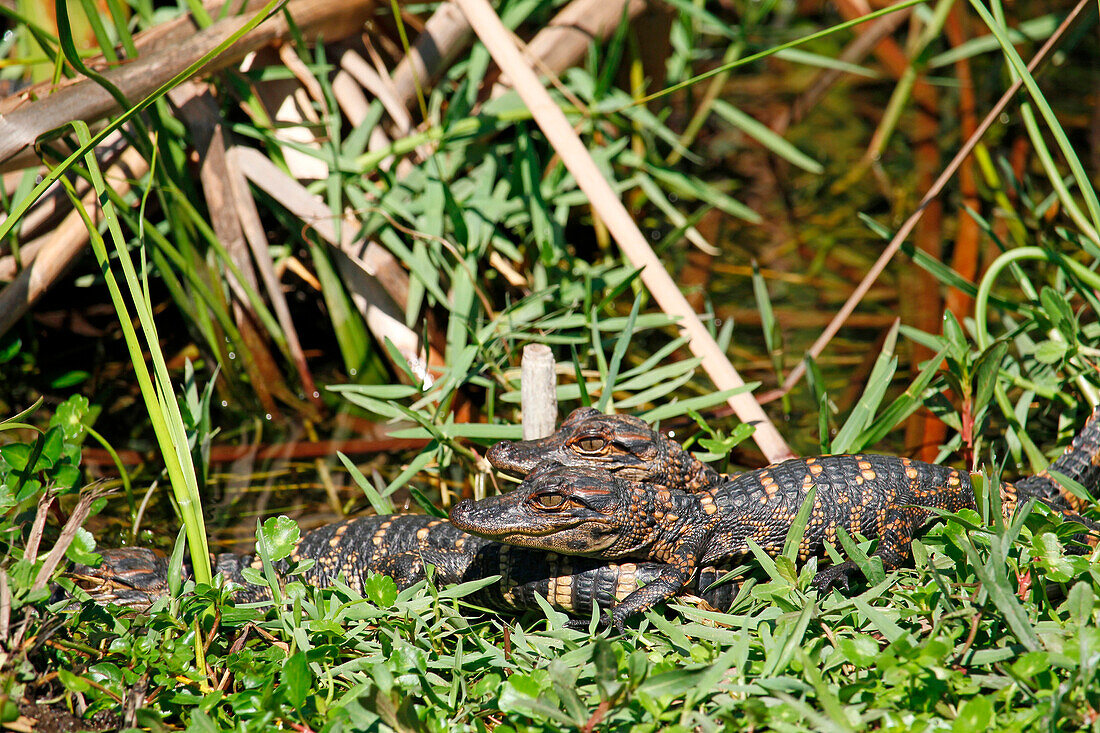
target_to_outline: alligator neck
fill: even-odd
[[[655,488],[640,482],[630,484],[631,500],[617,523],[619,536],[614,544],[604,553],[605,557],[651,559],[664,562],[672,548],[678,548],[686,543],[699,546],[718,516],[717,512],[706,512],[706,505],[713,505],[713,496],[709,493],[694,494],[680,489]]]

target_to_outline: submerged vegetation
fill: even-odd
[[[1067,554],[1073,531],[1042,506],[1027,507],[1006,526],[982,491],[978,511],[946,516],[914,543],[914,568],[885,573],[861,538],[836,550],[855,559],[868,579],[850,595],[817,596],[792,553],[746,565],[734,607],[724,614],[677,603],[632,622],[625,634],[571,630],[553,608],[511,619],[485,613],[463,600],[473,589],[424,583],[401,592],[383,575],[357,590],[287,583],[274,603],[243,605],[211,578],[207,555],[244,526],[269,570],[299,536],[294,522],[269,517],[290,506],[304,527],[357,511],[438,513],[455,498],[496,490],[481,455],[494,440],[519,438],[519,350],[531,341],[551,345],[559,361],[559,401],[640,414],[725,471],[764,462],[726,401],[754,390],[795,452],[892,451],[985,471],[985,483],[1042,469],[1099,402],[1097,114],[1088,104],[1099,59],[1096,4],[902,3],[870,14],[846,0],[825,7],[773,2],[501,2],[495,12],[525,43],[557,104],[747,386],[715,389],[724,379],[632,262],[620,255],[608,210],[578,185],[568,150],[556,147],[480,39],[487,31],[462,20],[475,3],[411,6],[304,0],[173,6],[136,0],[55,4],[52,15],[32,1],[1,5],[0,136],[0,436],[0,720],[8,729],[517,730],[533,729],[1072,730],[1100,728],[1096,554]],[[138,541],[171,551],[170,595],[144,614],[91,603],[61,573],[69,562],[95,564],[97,546]],[[186,549],[196,562],[193,579],[179,573]],[[247,476],[221,477],[232,460]]]

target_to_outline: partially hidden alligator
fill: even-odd
[[[613,624],[621,628],[626,618],[676,594],[689,583],[698,567],[727,563],[751,554],[750,540],[772,556],[780,553],[795,517],[812,490],[816,492],[798,553],[801,561],[823,553],[825,541],[837,546],[838,528],[879,540],[874,553],[890,571],[908,560],[913,535],[938,509],[950,512],[977,506],[969,475],[949,467],[899,457],[876,455],[836,455],[789,460],[739,476],[704,490],[690,491],[629,480],[596,467],[551,463],[535,470],[512,492],[474,502],[467,499],[451,508],[451,522],[464,531],[494,540],[540,550],[594,557],[609,561],[632,559],[664,564],[658,578],[621,601],[612,611]],[[1054,480],[1053,471],[1093,491],[1100,483],[1100,412],[1095,412],[1064,453],[1047,471],[999,487],[1004,516],[1011,517],[1018,503],[1035,497],[1095,532],[1098,525],[1077,515],[1085,503]],[[821,569],[812,583],[821,594],[837,584],[847,589],[849,576],[857,567],[849,560]]]
[[[434,581],[443,586],[498,575],[502,578],[470,597],[471,601],[499,611],[520,611],[537,607],[536,594],[556,608],[577,616],[589,616],[593,606],[606,610],[659,577],[664,569],[660,563],[618,563],[549,553],[492,542],[459,531],[448,522],[419,515],[397,515],[386,517],[364,517],[319,528],[305,535],[288,561],[276,563],[277,572],[284,573],[301,558],[314,559],[315,565],[296,579],[318,586],[328,585],[341,576],[353,587],[362,588],[363,579],[371,572],[391,575],[402,590],[426,578],[425,565],[435,566]],[[598,466],[619,475],[656,486],[698,491],[720,484],[728,478],[686,452],[679,443],[651,429],[642,419],[627,415],[607,415],[587,406],[572,411],[555,434],[539,440],[498,443],[486,455],[495,468],[521,478],[538,465]],[[94,599],[142,607],[167,594],[167,558],[145,548],[126,547],[101,551],[103,559],[98,569],[79,565],[74,574]],[[708,566],[684,590],[685,600],[718,610],[729,609],[739,585],[716,582],[726,571]],[[261,566],[256,555],[223,553],[214,558],[214,571],[240,587],[234,596],[238,602],[270,600],[269,589],[245,582],[242,569]]]
[[[274,564],[281,583],[292,580],[326,588],[340,579],[361,593],[365,580],[371,572],[391,575],[400,591],[428,578],[427,565],[434,566],[434,582],[441,587],[500,575],[500,579],[467,597],[468,602],[498,611],[513,612],[539,608],[535,596],[540,596],[557,609],[578,616],[589,617],[594,606],[600,609],[614,608],[621,599],[658,579],[664,566],[653,562],[621,563],[562,555],[502,544],[464,533],[445,520],[422,515],[366,516],[320,527],[305,534],[288,558]],[[99,551],[103,558],[99,567],[76,566],[69,574],[94,600],[143,609],[168,593],[168,559],[161,554],[145,548],[127,547]],[[246,568],[262,568],[258,555],[223,553],[214,557],[214,572],[239,586],[233,597],[238,604],[271,600],[269,588],[248,583],[241,572]],[[707,568],[683,591],[684,601],[717,610],[729,609],[739,586],[731,583],[713,585],[724,573],[717,568]],[[285,574],[302,559],[315,560],[313,567],[293,577]]]
[[[568,467],[602,468],[618,477],[641,482],[657,487],[681,489],[690,492],[705,491],[730,480],[685,450],[678,442],[654,430],[638,417],[620,414],[604,414],[591,407],[581,407],[570,413],[555,433],[542,439],[498,443],[490,448],[485,457],[497,470],[522,479],[536,468],[550,463]]]

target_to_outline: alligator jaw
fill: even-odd
[[[486,453],[486,458],[492,466],[502,473],[512,477],[522,479],[538,465],[540,456],[544,454],[547,449],[542,445],[543,441],[528,441],[516,442],[502,441],[492,446]],[[529,447],[531,443],[539,444],[534,448]]]
[[[470,534],[510,544],[523,544],[517,539],[525,537],[542,536],[553,533],[557,528],[535,526],[518,528],[511,522],[507,521],[503,515],[492,509],[487,509],[485,505],[487,499],[480,502],[466,499],[453,506],[449,515],[450,522],[459,529]]]

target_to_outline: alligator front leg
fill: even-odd
[[[625,620],[636,614],[647,610],[679,593],[689,581],[692,571],[668,565],[656,579],[625,597],[612,609],[612,623],[621,632],[625,629]]]

